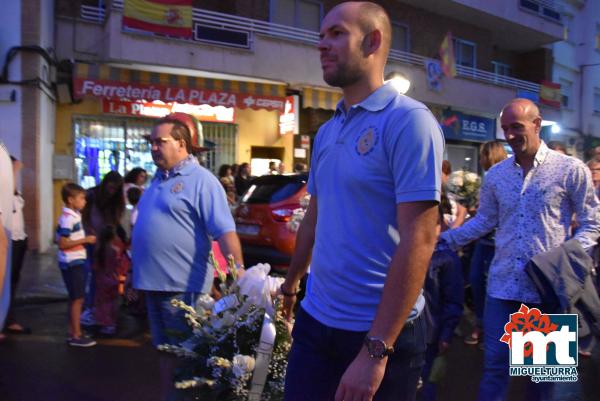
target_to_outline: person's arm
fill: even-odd
[[[589,248],[595,246],[600,234],[600,204],[595,194],[595,190],[590,172],[588,168],[582,164],[573,170],[567,178],[569,187],[567,189],[575,212],[576,222],[576,227],[574,236],[584,248]]]
[[[0,290],[6,276],[7,265],[8,245],[8,240],[3,224],[0,218]],[[0,215],[1,217],[1,212]]]
[[[310,199],[305,215],[301,222],[297,233],[295,250],[288,269],[285,281],[281,286],[282,294],[284,299],[283,306],[283,313],[287,320],[291,322],[292,316],[292,310],[296,300],[296,296],[294,294],[298,291],[299,283],[302,278],[306,273],[310,262],[315,238],[315,232],[317,217],[317,198],[313,195]]]
[[[93,235],[89,235],[79,240],[71,240],[67,237],[61,235],[58,242],[58,246],[60,250],[67,250],[79,247],[81,247],[86,244],[95,244],[97,238]]]
[[[391,260],[380,303],[374,321],[367,335],[381,339],[389,346],[394,344],[404,325],[422,289],[433,250],[437,240],[438,207],[436,202],[408,202],[397,205],[397,221],[400,237],[400,241]],[[370,357],[364,345],[359,353],[343,375],[336,393],[335,401],[356,400],[370,401],[379,387],[384,376],[387,357],[380,360]]]
[[[244,265],[242,253],[241,246],[239,239],[236,232],[232,231],[233,232],[227,232],[220,236],[217,240],[222,253],[227,259],[229,255],[232,255],[236,264],[237,265],[242,266]]]
[[[440,236],[441,239],[448,243],[449,247],[455,250],[459,247],[485,235],[494,229],[498,223],[498,201],[495,194],[493,186],[488,175],[484,181],[480,193],[480,205],[476,215],[460,227],[443,232]]]

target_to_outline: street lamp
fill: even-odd
[[[404,94],[409,90],[411,82],[405,75],[399,72],[391,72],[386,75],[386,82],[390,82],[392,85],[399,93]]]

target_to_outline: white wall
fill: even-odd
[[[0,90],[5,91],[14,89],[17,93],[16,102],[6,102],[0,101],[0,131],[0,139],[7,145],[9,152],[19,158],[21,158],[21,91],[19,86],[13,85],[0,85]],[[0,64],[3,68],[7,52],[12,47],[21,45],[21,27],[20,23],[21,13],[21,5],[19,0],[4,0],[2,3],[2,11],[0,14]],[[21,80],[21,69],[20,56],[17,56],[11,64],[9,72],[9,78],[14,81]]]

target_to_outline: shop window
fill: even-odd
[[[216,174],[219,168],[223,164],[232,164],[237,163],[237,125],[233,124],[203,123],[203,130],[204,140],[214,144],[214,149],[204,153],[200,156],[205,167]]]
[[[476,68],[476,45],[475,43],[457,38],[453,38],[456,64],[465,67]]]
[[[150,148],[144,136],[150,133],[152,128],[152,120],[145,120],[77,117],[73,120],[75,140],[75,160],[78,184],[86,188],[98,185],[105,174],[112,170],[117,171],[122,175],[135,167],[141,167],[147,170],[152,176],[155,170],[150,152]]]
[[[411,51],[410,50],[409,33],[409,29],[408,25],[403,24],[394,22],[392,25],[392,49],[407,52]]]
[[[271,0],[271,22],[284,25],[291,26],[317,32],[320,30],[320,26],[323,15],[323,9],[321,1],[309,0]]]
[[[572,103],[572,82],[564,79],[560,79],[560,80],[562,99],[561,104],[562,102],[562,107],[567,108],[567,109],[572,108],[573,104]]]
[[[141,167],[148,171],[150,176],[154,175],[156,168],[151,156],[150,147],[145,137],[151,133],[155,119],[139,119],[79,116],[74,118],[73,125],[75,144],[75,164],[77,175],[76,179],[78,184],[86,188],[98,185],[105,174],[112,170],[117,171],[123,176],[134,167]],[[237,146],[237,126],[233,124],[226,124],[202,122],[204,138],[213,150],[201,154],[200,159],[207,168],[215,174],[221,164],[232,164],[236,162]]]
[[[453,144],[447,144],[444,154],[444,159],[448,160],[451,163],[453,171],[462,170],[478,173],[478,149],[476,146],[472,146]]]

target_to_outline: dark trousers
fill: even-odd
[[[285,401],[333,401],[337,388],[342,376],[361,349],[366,333],[336,329],[323,325],[299,307],[292,335],[294,340],[290,354],[285,385]],[[426,344],[426,326],[424,317],[420,317],[406,324],[394,345],[395,353],[388,358],[384,378],[374,398],[375,401],[411,401],[415,399],[417,382],[424,363]]]
[[[10,303],[7,315],[5,326],[8,326],[16,322],[14,314],[14,303],[16,295],[16,291],[20,280],[20,276],[27,248],[28,241],[26,237],[24,240],[13,240],[12,243],[11,275],[11,282]]]

